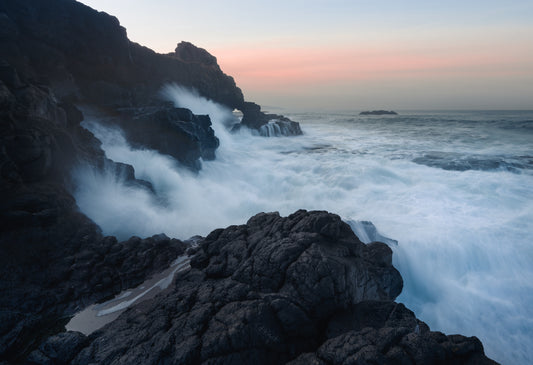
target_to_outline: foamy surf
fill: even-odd
[[[118,131],[100,126],[97,119],[85,121],[86,125],[102,142],[108,158],[135,166],[136,177],[152,182],[157,195],[132,187],[93,171],[78,171],[76,198],[83,212],[100,225],[104,233],[126,238],[132,235],[147,236],[163,232],[170,236],[184,239],[195,234],[207,235],[213,229],[243,222],[260,211],[278,211],[284,216],[298,209],[322,209],[337,213],[347,220],[373,222],[381,235],[398,241],[393,258],[404,279],[404,290],[398,300],[403,302],[435,330],[477,336],[483,341],[487,355],[503,363],[527,363],[533,356],[533,247],[529,238],[533,230],[533,132],[532,113],[403,113],[393,119],[366,118],[351,114],[295,114],[290,117],[302,124],[305,135],[297,138],[260,138],[244,130],[235,135],[226,132],[226,111],[219,112],[210,101],[194,99],[182,89],[168,89],[167,93],[180,106],[187,107],[187,97],[194,101],[193,112],[201,114],[210,113],[216,134],[222,141],[215,161],[203,161],[201,171],[195,175],[176,165],[175,161],[154,151],[132,149]],[[482,163],[480,168],[447,168],[415,159],[439,151],[437,155],[461,162],[473,158],[480,161],[488,161],[496,156],[510,163],[519,161],[521,165],[509,169]]]

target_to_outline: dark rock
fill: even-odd
[[[174,56],[179,59],[183,61],[193,63],[197,63],[214,66],[217,65],[217,59],[212,55],[204,49],[197,47],[189,42],[181,41],[177,46],[175,50]]]
[[[270,119],[267,123],[262,125],[259,129],[259,135],[266,137],[292,136],[294,136],[303,134],[300,128],[299,123],[293,121],[285,117],[274,115],[268,115],[277,119]]]
[[[116,18],[105,13],[96,11],[78,2],[69,0],[27,1],[7,0],[0,3],[0,24],[4,24],[0,37],[3,43],[0,49],[0,57],[35,78],[45,75],[56,93],[62,97],[68,95],[101,105],[126,106],[150,104],[147,100],[153,100],[163,85],[172,82],[197,90],[201,95],[231,108],[239,108],[244,101],[242,91],[237,87],[233,78],[223,73],[213,57],[206,51],[186,42],[179,43],[174,54],[161,55],[128,40],[125,30]]]
[[[359,116],[360,115],[397,115],[399,114],[394,111],[380,110],[375,110],[371,111],[366,111],[360,112]]]
[[[123,290],[139,285],[149,275],[165,268],[179,255],[183,253],[188,246],[180,241],[159,236],[143,239],[134,238],[120,243],[113,237],[103,237],[94,223],[77,211],[74,200],[68,193],[54,184],[41,185],[26,185],[10,197],[3,196],[1,213],[0,248],[0,263],[2,279],[0,283],[0,318],[0,358],[16,360],[37,346],[42,339],[59,331],[65,323],[65,317],[89,304],[109,298]]]
[[[324,212],[299,211],[284,219],[276,213],[255,215],[244,225],[215,230],[203,240],[191,261],[191,269],[178,275],[172,290],[129,309],[116,320],[90,336],[88,345],[73,359],[72,364],[106,363],[111,364],[140,363],[220,364],[243,363],[271,364],[289,362],[310,364],[372,363],[385,364],[469,363],[492,364],[485,356],[478,340],[461,336],[446,336],[433,332],[402,305],[392,301],[401,291],[402,281],[398,272],[391,265],[391,250],[384,244],[374,243],[368,246],[359,241],[348,225],[335,215]]]
[[[75,354],[79,352],[84,346],[87,341],[87,337],[79,332],[64,332],[49,338],[34,351],[30,354],[26,361],[27,365],[49,365],[64,365],[69,364]]]
[[[7,87],[12,88],[18,88],[23,86],[20,80],[17,72],[15,68],[8,63],[3,60],[0,60],[0,78]],[[0,19],[8,19],[6,14],[0,14]]]
[[[245,126],[253,130],[257,131],[259,135],[267,137],[280,136],[294,136],[301,135],[302,133],[299,123],[295,122],[284,116],[273,114],[267,114],[261,111],[261,107],[253,102],[244,102],[240,109],[243,114],[243,117],[240,124],[237,124],[233,129],[234,131],[238,130],[241,126]]]
[[[0,111],[2,126],[0,133],[0,273],[0,359],[19,360],[38,345],[42,339],[60,331],[67,316],[85,305],[111,296],[126,288],[140,284],[148,275],[164,268],[188,246],[178,241],[160,237],[132,242],[117,243],[116,239],[102,236],[98,227],[80,212],[67,189],[70,185],[70,170],[75,166],[83,164],[113,171],[126,182],[151,188],[149,183],[135,179],[133,167],[106,159],[99,142],[92,134],[79,125],[84,115],[69,101],[58,102],[52,91],[46,86],[26,82],[16,87],[13,82],[0,80],[3,107]],[[19,74],[14,68],[3,74],[8,78]]]
[[[121,117],[112,120],[118,124],[125,133],[127,140],[135,147],[143,147],[153,149],[173,157],[181,163],[195,170],[199,170],[199,159],[210,160],[215,159],[215,151],[219,145],[219,141],[214,132],[210,118],[206,115],[194,115],[189,109],[177,108],[164,104],[156,107],[121,109]]]

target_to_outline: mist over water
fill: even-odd
[[[171,158],[149,150],[132,149],[119,131],[100,125],[97,119],[87,119],[84,123],[102,142],[108,158],[134,166],[137,178],[151,181],[157,194],[125,184],[111,174],[97,173],[86,167],[74,172],[78,187],[75,196],[81,209],[107,233],[125,239],[132,235],[147,236],[163,232],[170,236],[185,239],[196,234],[206,235],[213,229],[246,222],[255,213],[274,210],[285,216],[300,208],[329,210],[348,220],[368,220],[373,222],[380,233],[398,241],[393,258],[404,279],[404,290],[399,298],[434,330],[480,337],[488,355],[505,364],[527,364],[533,357],[533,223],[533,112],[404,113],[398,117],[361,117],[355,114],[294,114],[289,116],[300,122],[305,135],[300,137],[261,138],[244,131],[230,135],[225,128],[232,112],[175,86],[164,91],[177,105],[190,108],[195,114],[209,114],[221,143],[216,160],[202,162],[202,170],[196,175],[181,167]]]

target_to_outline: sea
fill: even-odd
[[[179,165],[176,161],[153,150],[134,149],[128,144],[120,130],[102,124],[97,116],[89,116],[82,124],[99,138],[108,158],[135,166],[136,177],[151,182],[157,194],[125,183],[114,174],[81,167],[72,173],[78,185],[74,194],[80,209],[98,224],[105,234],[125,239],[133,235],[144,237],[163,232],[169,236],[184,239],[197,235],[207,235],[212,229],[244,223],[256,213],[277,211],[285,216],[299,209],[331,211],[356,227],[359,222],[370,221],[393,248],[393,263],[403,277],[404,289],[398,298],[434,331],[478,337],[483,343],[486,355],[503,364],[530,364],[533,359],[533,111],[401,111],[395,116],[360,116],[358,110],[339,112],[282,112],[300,124],[304,135],[295,137],[261,137],[245,129],[233,134],[228,132],[235,113],[184,89],[174,86],[167,88],[165,95],[179,106],[190,108],[195,114],[209,114],[221,143],[214,161],[202,161],[202,168],[197,174]]]

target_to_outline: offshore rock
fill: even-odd
[[[398,115],[398,113],[394,111],[380,110],[375,110],[371,111],[366,111],[360,112],[359,116],[360,115],[377,115],[375,116],[384,115]]]
[[[259,133],[261,136],[268,137],[291,136],[299,135],[303,134],[298,123],[292,121],[287,118],[283,117],[283,119],[270,119],[267,123],[262,125],[259,129]]]
[[[295,122],[284,116],[273,114],[267,114],[261,111],[261,107],[257,104],[252,102],[244,102],[241,110],[243,114],[243,117],[240,124],[239,123],[235,129],[239,129],[241,125],[257,131],[259,135],[267,137],[278,136],[295,136],[303,134],[300,127],[299,123]]]
[[[298,364],[310,363],[331,364],[351,363],[404,364],[456,363],[475,364],[492,364],[485,356],[480,342],[475,338],[448,336],[432,331],[402,305],[392,302],[402,289],[402,279],[391,263],[392,251],[383,243],[363,244],[338,216],[324,212],[309,212],[300,210],[284,219],[276,213],[261,213],[253,217],[244,225],[215,230],[202,241],[191,259],[191,269],[178,275],[171,291],[132,307],[113,322],[88,337],[86,345],[72,360],[73,364],[179,363],[184,364],[285,363],[291,361]],[[72,333],[73,341],[79,342],[78,335]]]

